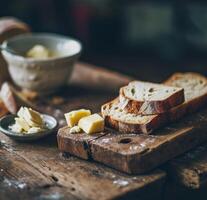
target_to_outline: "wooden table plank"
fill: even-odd
[[[30,144],[21,144],[13,141],[1,134],[0,137],[4,142],[8,148],[12,149],[15,153],[29,163],[42,174],[49,178],[51,178],[56,184],[69,190],[71,194],[80,199],[114,199],[120,197],[128,197],[128,195],[137,195],[134,197],[147,198],[152,197],[152,195],[161,195],[161,190],[164,183],[165,173],[159,170],[155,171],[148,175],[136,176],[129,176],[103,166],[97,164],[84,161],[73,157],[69,157],[66,159],[61,156],[57,148],[54,139],[56,138],[47,138],[38,143]],[[12,157],[8,160],[12,160]]]
[[[32,162],[24,158],[20,155],[18,155],[16,148],[9,144],[1,137],[0,150],[0,195],[1,193],[0,199],[4,200],[11,199],[19,200],[36,199],[40,199],[44,197],[49,199],[53,197],[60,197],[64,196],[71,199],[78,199],[70,193],[64,188],[59,186],[55,180],[51,177],[42,172],[32,164]]]
[[[50,185],[55,183],[52,178],[49,178],[42,173],[34,167],[31,163],[26,161],[25,159],[20,156],[18,156],[11,148],[5,147],[7,148],[1,148],[0,151],[0,174],[4,182],[11,182],[11,184],[13,179],[14,184],[15,186],[15,180],[18,180],[16,187],[27,187],[27,183],[30,187],[43,187],[46,185]]]
[[[69,200],[67,199],[74,200],[80,200],[79,198],[75,197],[69,193],[67,188],[63,188],[58,186],[54,186],[42,188],[37,188],[25,189],[17,188],[14,186],[8,185],[8,183],[5,184],[5,183],[0,182],[0,199],[3,200],[55,200]]]

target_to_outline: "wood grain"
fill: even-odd
[[[77,199],[73,195],[66,191],[66,189],[58,185],[54,179],[50,176],[48,176],[43,172],[42,172],[35,167],[30,160],[24,158],[16,152],[17,150],[13,145],[8,143],[1,137],[0,152],[0,194],[1,194],[0,198],[5,200],[10,199],[22,200],[33,199],[59,197],[66,197],[72,199]]]
[[[70,133],[70,129],[66,126],[60,129],[59,130],[57,136],[58,147],[61,152],[69,153],[83,159],[90,159],[91,153],[90,155],[90,150],[89,143],[93,140],[103,136],[107,134],[107,132],[103,132],[91,135],[87,134],[83,132],[82,133],[72,134]]]
[[[11,177],[15,180],[21,180],[21,181],[34,189],[36,188],[35,184],[39,183],[43,188],[43,185],[48,184],[52,187],[56,185],[61,188],[67,188],[69,194],[79,199],[113,199],[121,197],[126,199],[131,198],[135,195],[134,197],[147,198],[151,198],[153,195],[160,196],[162,187],[164,183],[165,174],[163,171],[157,170],[147,175],[137,176],[131,176],[123,174],[98,164],[83,161],[70,156],[66,158],[61,156],[57,148],[54,139],[56,138],[48,138],[43,140],[38,143],[30,144],[23,144],[12,141],[4,135],[0,134],[0,137],[4,144],[1,150],[5,148],[7,152],[7,160],[3,156],[1,163],[6,163],[5,166],[7,166],[7,162],[15,161],[15,156],[20,160],[14,171],[13,167],[8,168],[7,174],[13,174],[21,168],[23,172],[19,174],[30,174],[26,180],[20,178],[21,176],[14,175]],[[28,167],[20,163],[29,163]],[[30,169],[35,169],[34,172],[31,173]],[[32,174],[36,175],[36,177],[31,178]],[[28,168],[30,164],[33,168]]]

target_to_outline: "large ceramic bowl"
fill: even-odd
[[[82,48],[80,42],[72,38],[66,37],[60,35],[43,33],[37,33],[33,34],[23,34],[12,38],[3,42],[3,46],[8,47],[21,54],[20,55],[14,54],[7,51],[1,51],[4,57],[8,64],[10,74],[15,84],[21,87],[44,94],[52,92],[66,83],[72,71],[74,64],[79,56]],[[28,58],[24,56],[28,50],[38,44],[43,45],[51,51],[56,53],[57,55],[54,57],[43,59]]]

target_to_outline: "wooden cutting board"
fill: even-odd
[[[58,136],[58,145],[60,150],[77,156],[86,159],[92,159],[99,162],[123,172],[131,174],[138,174],[147,172],[173,158],[185,152],[207,140],[207,109],[204,110],[186,117],[175,123],[158,130],[151,135],[122,134],[108,130],[98,134],[90,136],[86,134],[69,134],[69,128],[65,127],[59,130]]]

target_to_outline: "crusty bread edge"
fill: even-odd
[[[105,106],[109,106],[109,105],[114,103],[120,99],[116,98],[115,99],[103,105],[101,109],[102,110],[101,113],[105,120],[105,124],[106,126],[114,129],[122,133],[134,133],[139,134],[143,133],[145,134],[149,134],[156,129],[160,127],[166,123],[166,119],[167,119],[165,114],[154,115],[151,120],[145,123],[141,124],[137,124],[127,123],[116,119],[111,116],[107,115],[105,115],[104,110],[103,112]]]
[[[142,102],[144,101],[138,101],[131,99],[124,94],[124,87],[123,87],[121,88],[120,89],[120,94],[119,94],[121,98],[125,98],[128,102],[125,108],[125,111],[129,113],[139,114],[146,115],[158,114],[163,113],[172,108],[183,103],[185,100],[184,93],[184,89],[182,88],[164,100],[158,101],[148,101]]]

